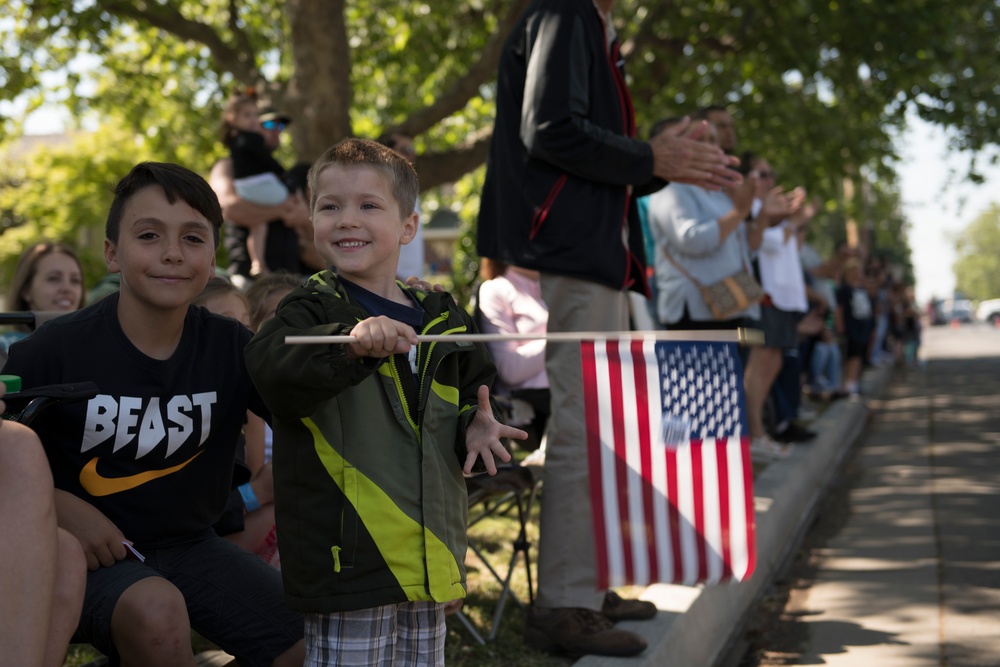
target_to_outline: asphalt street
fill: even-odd
[[[926,364],[896,377],[883,400],[876,404],[869,427],[858,443],[856,459],[860,474],[849,494],[849,515],[843,528],[817,552],[818,572],[813,585],[793,596],[785,612],[807,626],[806,639],[798,655],[770,664],[884,667],[997,667],[1000,663],[1000,330],[981,324],[926,329],[923,352]]]

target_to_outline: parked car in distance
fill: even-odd
[[[957,320],[962,323],[968,323],[974,321],[974,310],[971,300],[965,299],[957,299],[952,301],[951,305],[950,314],[948,318],[951,321]]]
[[[983,322],[987,322],[995,326],[1000,319],[1000,299],[991,299],[980,302],[976,312],[976,319]]]
[[[975,315],[971,300],[965,299],[960,299],[948,298],[941,300],[935,300],[932,304],[932,308],[930,318],[931,324],[938,325],[944,325],[952,322],[967,323],[974,321]]]

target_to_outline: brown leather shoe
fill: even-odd
[[[603,602],[601,613],[612,622],[628,620],[647,620],[655,617],[657,610],[656,606],[651,602],[634,599],[626,599],[611,591],[608,591]]]
[[[575,656],[587,655],[632,656],[639,654],[647,647],[646,641],[638,634],[616,628],[602,613],[580,608],[561,608],[545,609],[533,608],[529,613],[525,629],[525,643],[536,649],[552,653],[564,653]]]

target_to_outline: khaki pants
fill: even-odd
[[[579,607],[600,611],[605,592],[596,589],[595,551],[592,524],[580,347],[578,343],[560,342],[546,345],[546,366],[552,397],[552,415],[549,422],[541,510],[537,605],[548,608]],[[596,283],[557,275],[541,273],[542,296],[549,309],[548,332],[592,331],[628,331],[629,306],[627,294]]]

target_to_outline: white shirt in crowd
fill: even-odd
[[[783,311],[798,312],[807,312],[808,306],[805,284],[796,236],[790,222],[787,221],[764,230],[762,243],[758,251],[758,262],[762,289],[769,295],[774,306]]]

